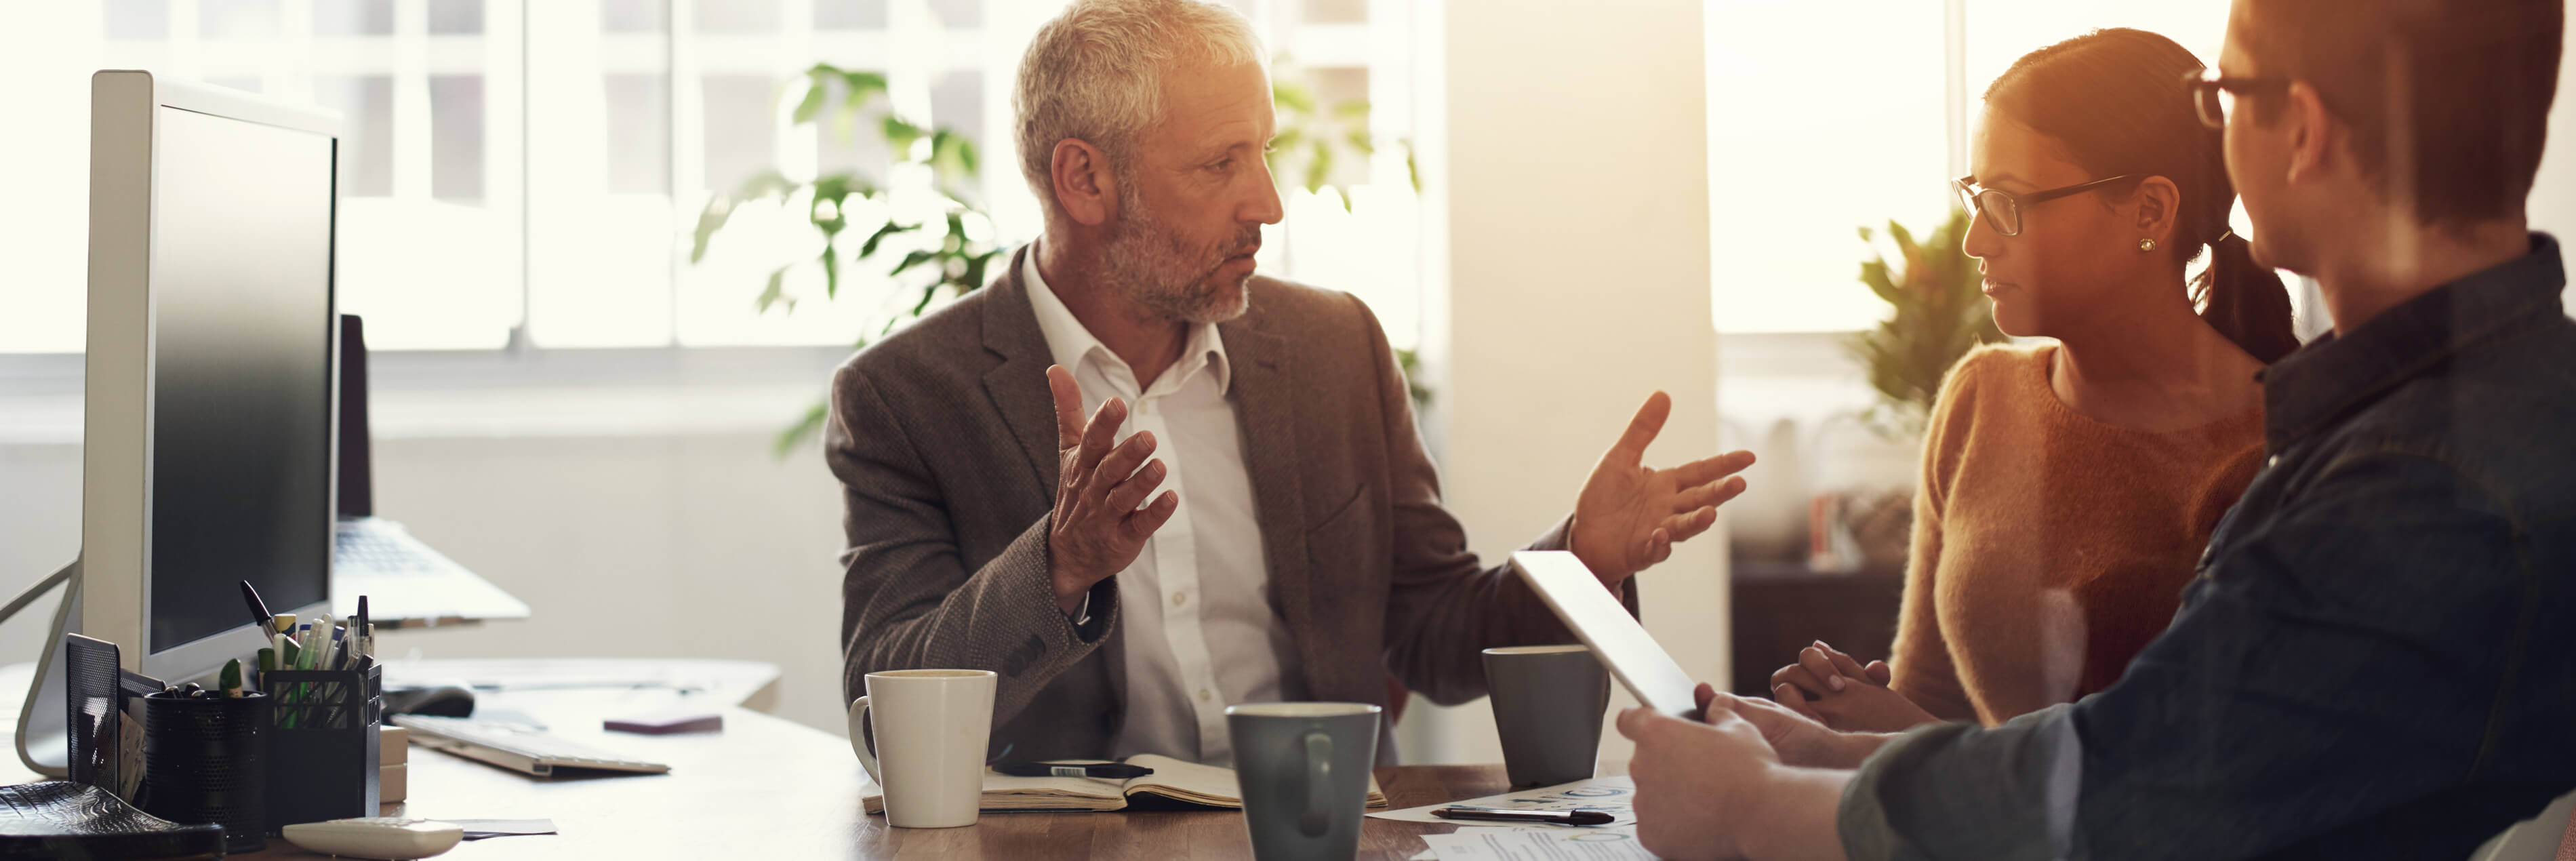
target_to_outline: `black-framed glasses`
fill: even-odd
[[[2023,226],[2021,214],[2024,207],[2078,194],[2112,183],[2140,178],[2138,174],[2124,174],[2074,185],[2017,195],[2006,191],[1977,187],[1972,176],[1952,180],[1952,185],[1967,210],[1985,219],[1988,226],[2004,236],[2018,236]]]
[[[2227,115],[2233,110],[2236,96],[2273,94],[2286,91],[2290,79],[2258,76],[2226,76],[2214,67],[2186,73],[2185,80],[2201,123],[2210,130],[2224,130]]]

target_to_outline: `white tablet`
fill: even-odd
[[[1697,683],[1671,658],[1620,602],[1574,554],[1564,551],[1525,551],[1512,554],[1513,567],[1637,700],[1656,711],[1677,716],[1691,716],[1698,711],[1695,693]]]

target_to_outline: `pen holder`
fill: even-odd
[[[371,666],[364,670],[318,671],[270,671],[261,674],[261,686],[275,701],[270,713],[266,827],[273,835],[289,824],[379,816],[379,739],[381,708],[381,666]]]
[[[146,813],[181,824],[211,823],[223,826],[227,852],[251,852],[265,849],[266,790],[265,737],[270,724],[271,698],[253,691],[238,698],[217,697],[191,698],[155,693],[145,697],[145,779],[138,806]]]

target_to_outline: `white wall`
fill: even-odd
[[[838,661],[840,510],[836,487],[813,450],[782,461],[772,459],[764,416],[755,412],[732,423],[736,429],[699,430],[639,427],[635,433],[556,435],[398,437],[378,441],[378,514],[401,521],[426,542],[531,604],[536,614],[528,620],[383,634],[380,655],[437,658],[529,656],[716,657],[762,660],[781,665],[775,713],[834,733],[842,732]],[[0,446],[0,585],[14,592],[78,553],[80,448],[67,443]],[[35,660],[50,618],[50,600],[0,627],[0,663]]]
[[[2556,100],[2552,111],[2547,149],[2527,208],[2533,229],[2552,233],[2563,243],[2576,241],[2576,106],[2576,65],[2576,35],[2570,35],[2563,50]],[[2576,316],[2576,284],[2571,284],[2562,298],[2572,316]],[[2569,2],[2569,18],[2576,18],[2576,0]]]
[[[1472,548],[1496,560],[1566,515],[1585,476],[1649,391],[1672,393],[1677,408],[1648,462],[1665,465],[1715,453],[1715,341],[1709,308],[1709,237],[1702,17],[1699,0],[1614,0],[1572,9],[1552,0],[1453,0],[1447,4],[1440,69],[1447,101],[1444,128],[1427,135],[1426,146],[1448,156],[1426,162],[1427,195],[1446,204],[1446,292],[1427,308],[1426,344],[1446,344],[1446,363],[1439,368],[1447,501],[1469,529]],[[1723,540],[1721,530],[1684,546],[1641,580],[1647,626],[1696,675],[1724,686],[1727,663]],[[1409,762],[1499,762],[1489,709],[1482,702],[1438,712],[1418,705],[1399,734]],[[1610,731],[1603,756],[1624,761],[1628,747]]]

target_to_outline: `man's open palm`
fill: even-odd
[[[1715,524],[1716,507],[1740,494],[1746,486],[1742,478],[1733,476],[1756,460],[1750,452],[1737,451],[1662,470],[1644,467],[1642,457],[1670,415],[1671,399],[1663,392],[1655,392],[1643,404],[1622,436],[1602,457],[1579,494],[1570,531],[1570,549],[1607,585],[1614,586],[1637,572],[1669,558],[1673,545],[1701,534]]]

